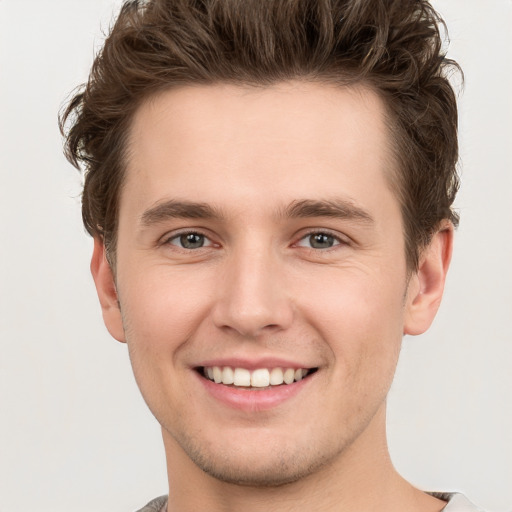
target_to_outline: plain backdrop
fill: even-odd
[[[80,176],[63,158],[56,114],[71,90],[86,79],[93,55],[121,2],[108,0],[0,0],[0,512],[19,510],[95,512],[133,511],[150,499],[167,491],[165,463],[158,425],[145,406],[134,383],[125,346],[112,340],[104,328],[88,265],[93,242],[84,234],[80,218]],[[466,73],[466,88],[460,99],[462,188],[457,203],[462,219],[456,238],[456,248],[442,308],[432,329],[422,337],[405,339],[397,376],[389,397],[389,435],[391,452],[396,466],[411,481],[422,489],[463,491],[481,507],[494,512],[512,511],[512,99],[512,0],[434,0],[434,4],[446,18],[451,36],[450,56],[459,60]]]

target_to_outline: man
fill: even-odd
[[[437,313],[450,260],[456,215],[451,208],[457,188],[457,116],[455,98],[445,74],[455,64],[441,55],[440,19],[426,1],[322,0],[159,0],[126,3],[93,67],[87,86],[71,100],[61,122],[72,121],[66,128],[68,158],[86,170],[83,200],[83,220],[95,243],[91,266],[106,325],[113,338],[127,343],[135,377],[148,406],[161,425],[167,460],[169,493],[141,510],[193,511],[207,510],[434,511],[476,510],[460,495],[426,494],[407,483],[392,467],[385,436],[386,396],[393,378],[403,335],[424,333]]]

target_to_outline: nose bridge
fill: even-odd
[[[284,268],[281,260],[269,243],[265,244],[253,239],[237,246],[228,259],[219,286],[214,316],[214,321],[218,327],[231,329],[246,337],[256,337],[264,331],[285,329],[290,324],[292,316],[292,308],[287,296],[287,292],[284,283]]]

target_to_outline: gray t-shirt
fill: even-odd
[[[153,500],[141,509],[136,512],[165,512],[166,508],[167,500],[167,496],[162,496]]]
[[[433,492],[427,493],[448,503],[442,512],[484,512],[478,508],[469,501],[463,494],[459,493]]]
[[[483,512],[477,508],[463,495],[459,493],[452,493],[430,492],[428,493],[448,503],[442,512]],[[136,512],[165,512],[167,500],[167,496],[162,496],[149,502],[145,507]]]

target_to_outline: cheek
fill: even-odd
[[[165,352],[175,352],[178,347],[189,339],[208,311],[209,294],[203,278],[195,273],[177,271],[166,267],[147,270],[141,275],[132,274],[129,279],[122,281],[124,285],[119,291],[120,300],[124,326],[128,344],[139,344],[138,350],[153,350],[153,358],[159,357]]]
[[[405,285],[404,279],[383,277],[379,279],[353,271],[340,274],[338,279],[311,280],[308,285],[309,293],[305,295],[301,308],[302,314],[328,344],[335,359],[342,363],[352,375],[358,374],[362,366],[373,366],[376,371],[385,371],[395,365],[402,339],[404,311],[403,298]]]
[[[119,296],[126,340],[133,372],[139,388],[151,411],[158,417],[164,417],[166,409],[176,410],[183,406],[180,401],[187,401],[188,391],[181,379],[184,369],[179,356],[203,321],[208,312],[207,294],[199,292],[197,279],[181,279],[168,269],[162,269],[151,271],[147,269],[139,274],[132,272],[128,279],[122,280],[123,286],[119,291]]]

